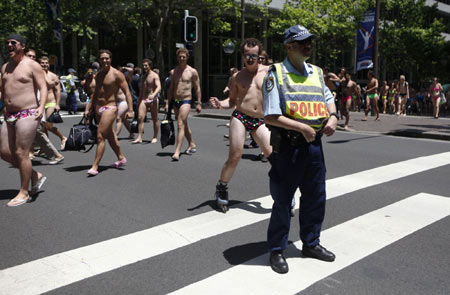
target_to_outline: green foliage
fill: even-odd
[[[448,76],[446,70],[440,67],[439,64],[441,59],[448,56],[445,49],[446,43],[440,33],[446,28],[438,15],[436,6],[430,7],[425,6],[425,0],[386,0],[382,2],[380,17],[381,34],[380,45],[381,58],[386,61],[387,70],[401,72],[407,74],[410,72],[416,73],[420,80],[424,81],[435,75],[442,77]]]
[[[364,11],[368,8],[371,1],[367,0],[358,1],[356,6],[355,1],[349,0],[323,0],[319,1],[311,0],[287,0],[280,15],[272,19],[271,17],[269,34],[276,34],[281,35],[285,29],[293,25],[300,24],[306,27],[320,38],[316,41],[318,50],[316,51],[318,59],[318,64],[332,63],[345,49],[350,49],[354,47],[355,31],[357,27],[357,22],[362,19]],[[271,2],[266,1],[266,5]]]
[[[7,59],[6,50],[4,46],[7,36],[11,33],[17,33],[22,35],[27,39],[27,48],[35,48],[39,53],[44,54],[48,53],[46,49],[49,44],[55,44],[51,27],[51,22],[48,17],[44,1],[34,0],[2,0],[0,3],[1,18],[0,16],[0,41],[2,46],[0,51],[3,59]]]

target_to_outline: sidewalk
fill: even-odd
[[[409,116],[403,117],[394,115],[380,114],[380,121],[375,121],[375,117],[369,116],[368,121],[361,121],[364,117],[364,111],[359,112],[351,112],[349,126],[350,130],[347,132],[364,133],[420,138],[425,138],[450,141],[450,118],[443,118],[435,119],[431,117],[419,116]],[[222,110],[203,108],[201,113],[194,116],[207,117],[227,120],[231,117],[232,110]],[[337,130],[345,131],[343,130],[344,120],[339,120]]]

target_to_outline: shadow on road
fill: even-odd
[[[262,241],[235,246],[224,251],[223,254],[225,259],[232,265],[237,265],[241,264],[250,265],[269,265],[269,257],[268,253],[269,251],[267,241]],[[286,257],[299,257],[301,253],[300,249],[289,247],[285,254]],[[267,259],[265,258],[249,261],[255,258],[263,255],[267,253]],[[287,243],[290,245],[294,242],[290,241]]]
[[[67,167],[63,169],[67,171],[70,172],[78,172],[86,170],[86,171],[92,167],[91,165],[85,165],[81,166],[77,166]],[[99,167],[98,171],[101,172],[112,168],[114,167],[106,166],[99,166]],[[116,169],[115,167],[114,169]]]
[[[361,140],[366,139],[380,137],[378,136],[366,136],[368,137],[352,138],[354,139],[341,140],[329,141],[326,143],[338,144],[345,143],[357,140]]]
[[[11,190],[8,189],[4,190],[0,190],[0,200],[5,200],[14,198],[19,192],[19,190]]]
[[[19,192],[19,190],[0,190],[0,200],[8,200],[14,198]],[[31,201],[30,199],[29,203],[35,202],[39,196],[40,193],[45,191],[43,190],[41,190],[35,194],[32,196],[31,197]]]
[[[271,208],[267,209],[267,208],[262,207],[260,202],[245,202],[233,200],[229,200],[229,209],[231,210],[240,209],[248,211],[253,213],[260,214],[266,214],[271,212]],[[189,211],[193,211],[203,207],[208,206],[212,209],[222,213],[221,209],[218,207],[215,200],[210,200],[202,203],[194,207],[186,209]]]

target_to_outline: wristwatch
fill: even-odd
[[[339,118],[336,112],[333,112],[329,114],[329,117],[333,116],[337,117],[335,118],[339,120]]]

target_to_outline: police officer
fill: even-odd
[[[270,250],[270,265],[275,272],[282,273],[288,273],[288,265],[283,254],[283,250],[287,249],[290,224],[290,207],[292,199],[297,188],[301,190],[300,207],[300,237],[303,243],[302,252],[304,256],[326,261],[334,261],[335,255],[320,245],[319,240],[322,222],[324,218],[326,197],[325,188],[325,169],[321,140],[322,133],[328,136],[334,134],[337,124],[337,115],[333,96],[330,91],[325,85],[322,71],[319,67],[306,63],[311,54],[311,41],[317,37],[312,34],[303,26],[295,25],[286,30],[283,35],[287,56],[284,62],[273,65],[266,76],[263,84],[264,100],[264,118],[267,124],[271,126],[271,143],[273,147],[272,160],[272,167],[269,173],[270,179],[270,191],[274,202],[268,232],[268,243]]]

